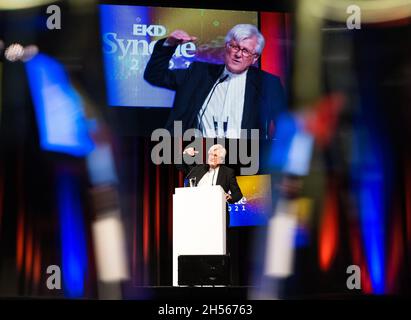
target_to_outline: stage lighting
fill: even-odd
[[[23,57],[20,59],[24,62],[26,62],[32,59],[34,56],[38,54],[39,50],[37,46],[35,45],[31,45],[24,47]]]
[[[5,51],[5,58],[10,61],[13,62],[20,60],[23,56],[24,54],[24,50],[23,46],[17,43],[13,43],[15,44],[11,44]]]
[[[5,0],[4,1],[0,1],[0,10],[15,10],[24,9],[41,6],[51,3],[56,2],[55,0],[21,0],[17,1]]]
[[[5,52],[5,58],[11,62],[15,62],[20,60],[24,62],[31,60],[34,56],[38,54],[39,50],[37,46],[35,45],[29,45],[25,47],[17,43],[14,43],[7,48]],[[0,39],[0,53],[4,45],[3,43]]]

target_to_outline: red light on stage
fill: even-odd
[[[358,220],[353,220],[349,225],[349,238],[352,255],[352,263],[359,266],[361,271],[361,289],[363,293],[370,294],[373,292],[371,281],[367,266],[365,262],[365,258],[363,252],[363,248],[360,234],[360,230]]]
[[[314,104],[312,110],[307,115],[305,119],[305,129],[312,134],[315,138],[317,143],[322,147],[327,146],[330,142],[337,126],[338,122],[338,118],[341,111],[344,105],[345,101],[345,96],[339,93],[334,93],[327,96],[322,97],[319,101]]]
[[[4,208],[3,208],[4,190],[4,180],[2,172],[0,171],[0,236],[1,234],[2,220],[3,212]],[[0,163],[0,169],[1,171],[2,167],[1,169],[2,163]]]
[[[331,265],[334,260],[337,250],[339,239],[339,229],[338,212],[337,191],[334,183],[330,183],[331,185],[327,190],[325,198],[324,207],[320,226],[319,241],[319,261],[320,267],[322,271],[328,271]]]
[[[285,18],[285,14],[281,13],[271,12],[260,12],[260,21],[261,31],[264,35],[266,40],[265,47],[263,53],[261,57],[261,64],[262,70],[281,77],[283,84],[285,75],[284,68],[284,56],[282,53],[282,48],[280,42],[283,37],[286,19]]]
[[[27,281],[31,281],[30,280],[32,268],[33,256],[33,234],[32,227],[28,226],[25,248],[25,276]]]
[[[398,290],[398,277],[400,269],[403,259],[403,235],[401,221],[401,212],[396,207],[396,212],[393,212],[394,220],[390,232],[390,240],[389,249],[390,257],[387,262],[387,279],[386,277],[387,291],[388,293],[393,294]]]
[[[41,277],[41,254],[40,245],[37,243],[35,250],[34,256],[33,267],[33,280],[34,286],[37,288],[39,286]]]
[[[411,170],[410,159],[406,162],[405,167],[406,172],[405,183],[405,200],[406,222],[406,233],[407,244],[409,252],[411,251],[411,198]]]
[[[25,233],[24,226],[25,222],[24,217],[24,210],[20,207],[22,206],[20,203],[19,207],[20,206],[18,213],[17,222],[16,245],[16,263],[18,272],[21,272],[23,267],[24,255],[24,244],[25,236],[24,231]]]

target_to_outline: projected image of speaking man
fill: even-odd
[[[173,90],[176,92],[172,109],[165,128],[172,131],[174,121],[182,121],[183,131],[194,128],[199,129],[204,137],[214,138],[218,137],[237,139],[241,138],[241,129],[259,129],[260,138],[271,139],[277,116],[285,109],[285,105],[283,89],[279,78],[261,70],[254,66],[260,57],[266,41],[263,36],[255,26],[248,24],[240,24],[233,27],[225,36],[224,64],[214,64],[203,62],[193,62],[188,69],[181,69],[169,70],[169,63],[178,45],[198,40],[193,36],[182,30],[175,30],[166,38],[159,40],[154,47],[153,53],[145,69],[144,79],[153,85]]]

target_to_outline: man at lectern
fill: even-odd
[[[203,164],[190,166],[186,165],[182,166],[178,165],[179,169],[184,171],[187,179],[195,178],[197,186],[216,185],[220,185],[225,192],[227,203],[234,203],[242,199],[243,195],[237,182],[234,170],[228,167],[223,164],[226,156],[226,150],[221,144],[214,144],[208,151],[208,157],[207,164]],[[240,263],[241,265],[238,244],[238,231],[229,229],[230,221],[230,216],[227,209],[226,228],[227,226],[227,252],[230,256],[230,269],[231,279],[230,281],[232,285],[239,285]],[[191,147],[184,150],[183,154],[187,154],[193,157],[199,151],[196,151]]]
[[[240,200],[243,196],[243,195],[237,182],[234,170],[228,167],[223,164],[226,156],[226,150],[221,144],[214,144],[208,151],[208,159],[207,164],[202,164],[194,166],[186,166],[180,167],[186,174],[187,179],[195,178],[197,186],[220,185],[224,190],[226,194],[226,200],[230,203],[234,203]],[[198,151],[193,150],[195,149],[191,147],[184,150],[183,154],[187,154],[193,157]]]

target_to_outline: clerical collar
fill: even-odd
[[[226,66],[224,67],[223,76],[228,75],[229,75],[229,78],[233,78],[241,76],[245,76],[247,74],[248,70],[248,69],[239,74],[230,72],[227,68]]]

